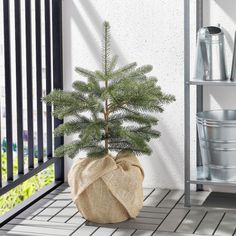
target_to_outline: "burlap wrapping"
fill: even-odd
[[[119,153],[116,158],[108,155],[103,158],[92,159],[92,158],[81,159],[75,162],[70,171],[68,177],[68,181],[71,188],[72,198],[81,213],[85,219],[98,223],[114,223],[123,221],[129,218],[135,218],[138,214],[143,205],[143,191],[142,184],[144,176],[143,170],[138,160],[134,154],[130,153]]]

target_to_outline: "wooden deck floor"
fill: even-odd
[[[192,195],[192,202],[194,206],[186,209],[183,205],[183,192],[178,190],[157,189],[145,188],[144,207],[137,218],[122,223],[116,224],[100,225],[87,222],[83,219],[71,200],[69,186],[62,185],[21,214],[0,229],[0,236],[9,235],[22,236],[26,235],[35,236],[51,236],[55,235],[60,236],[67,236],[71,235],[76,236],[85,236],[89,235],[100,236],[106,236],[111,235],[118,236],[141,235],[145,236],[152,235],[168,236],[201,235],[215,235],[220,236],[235,235],[236,227],[236,210],[228,209],[220,209],[203,207],[201,206],[209,193],[207,192],[194,192]]]

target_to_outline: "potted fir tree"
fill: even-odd
[[[58,119],[70,118],[54,130],[55,135],[60,136],[64,135],[77,134],[78,138],[72,142],[59,147],[55,151],[55,155],[59,157],[66,155],[71,158],[76,157],[81,150],[86,150],[88,158],[77,160],[72,167],[69,174],[69,183],[71,187],[73,200],[84,217],[89,220],[100,223],[113,223],[136,217],[143,204],[143,192],[142,187],[143,171],[135,155],[152,153],[148,143],[153,138],[158,138],[161,133],[152,127],[157,125],[158,119],[152,113],[157,112],[163,112],[163,105],[175,101],[173,96],[162,92],[156,78],[145,75],[153,69],[151,65],[137,67],[137,63],[132,63],[116,70],[117,56],[110,57],[110,44],[109,23],[104,22],[104,36],[102,62],[102,71],[91,71],[77,67],[75,71],[87,79],[84,81],[76,80],[73,84],[73,91],[54,90],[43,100],[54,107],[53,114]],[[114,153],[118,153],[115,158]]]

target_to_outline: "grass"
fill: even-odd
[[[0,215],[4,214],[26,199],[43,187],[46,186],[54,181],[54,165],[50,165],[49,167],[29,179],[0,197]],[[6,162],[6,155],[4,152],[2,155],[2,166],[3,180],[7,181],[6,180],[6,171],[7,167]],[[17,158],[14,158],[13,165],[14,171],[14,175],[18,174],[17,173]],[[27,165],[27,158],[25,158],[25,165]],[[35,158],[35,162],[37,162],[37,158]]]

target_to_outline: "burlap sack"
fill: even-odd
[[[129,218],[135,218],[138,214],[143,205],[143,191],[142,184],[144,176],[143,170],[138,160],[134,154],[130,153],[126,153],[119,153],[115,159],[112,156],[108,155],[103,158],[96,159],[88,158],[78,160],[72,167],[69,173],[68,178],[69,185],[71,186],[72,198],[84,218],[93,222],[100,223],[114,223],[123,221]]]

